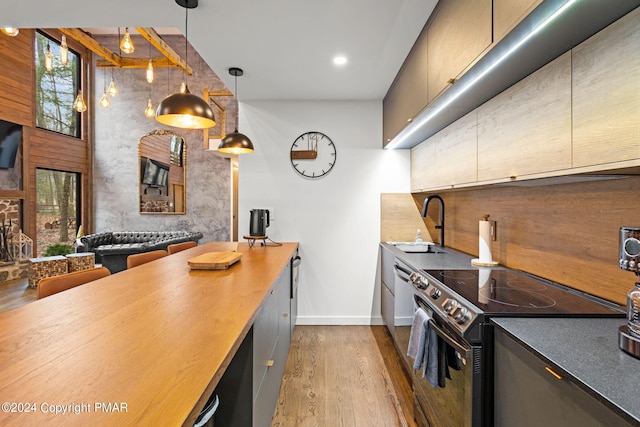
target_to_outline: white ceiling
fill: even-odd
[[[382,100],[437,1],[433,0],[272,0],[268,2],[259,0],[201,0],[198,8],[189,10],[188,40],[227,86],[233,89],[233,77],[226,72],[230,66],[244,68],[244,76],[238,79],[239,98],[243,101],[258,100]],[[22,0],[18,2],[3,2],[0,25],[23,28],[88,27],[176,27],[183,31],[185,26],[185,10],[172,0],[55,0]],[[346,65],[337,68],[331,61],[338,53],[349,58]]]

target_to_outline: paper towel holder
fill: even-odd
[[[498,261],[492,261],[491,252],[489,247],[490,241],[495,241],[496,232],[495,221],[489,221],[490,214],[484,214],[479,224],[479,251],[480,255],[479,258],[470,260],[472,264],[478,266],[486,266],[490,267],[499,265]],[[483,258],[483,245],[485,252],[488,248],[489,259]],[[488,237],[485,233],[485,239],[482,238],[483,229],[486,234],[488,231]],[[485,228],[488,224],[489,229]]]

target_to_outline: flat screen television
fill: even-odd
[[[17,154],[22,138],[22,127],[23,126],[2,120],[0,120],[0,169],[9,169],[14,167]]]
[[[142,177],[142,183],[147,185],[159,187],[166,186],[169,173],[170,165],[156,160],[148,159],[147,157],[144,171]]]

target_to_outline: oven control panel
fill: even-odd
[[[442,318],[447,319],[462,332],[472,326],[473,321],[478,315],[470,308],[461,303],[457,296],[447,288],[429,276],[414,272],[410,275],[410,281],[417,289],[421,290],[424,296],[423,300],[433,311],[438,313]]]

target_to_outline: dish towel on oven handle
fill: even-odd
[[[454,349],[437,335],[435,328],[430,327],[431,318],[425,310],[419,307],[414,314],[410,335],[407,355],[414,360],[414,369],[418,370],[423,367],[422,377],[426,379],[432,387],[445,387],[445,378],[451,378],[448,369],[450,367],[456,370],[461,370],[461,362]]]
[[[432,382],[428,377],[430,384],[434,387],[438,386],[442,388],[446,387],[446,379],[451,379],[449,368],[450,367],[455,370],[461,370],[462,368],[461,362],[455,349],[438,336],[437,339],[438,344],[437,347],[437,365],[434,370],[437,370],[437,381]]]
[[[413,359],[414,359],[414,369],[420,369],[423,363],[425,356],[425,349],[427,345],[429,336],[429,324],[430,318],[427,312],[423,308],[419,307],[414,314],[411,328],[407,355]]]

